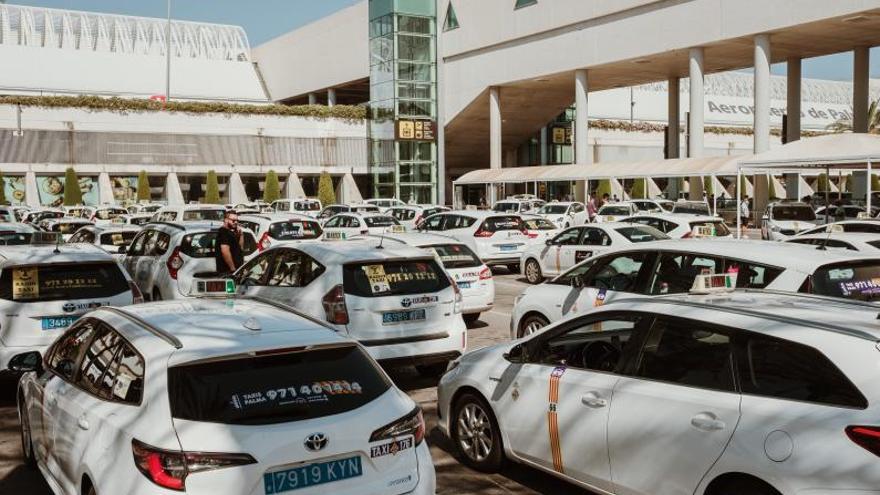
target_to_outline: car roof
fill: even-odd
[[[412,246],[423,247],[434,245],[456,244],[463,245],[464,243],[452,237],[428,233],[391,233],[389,234],[364,236],[364,240],[379,241],[383,238]]]
[[[517,213],[505,212],[497,212],[489,210],[451,210],[437,213],[434,215],[447,215],[454,214],[464,216],[469,216],[475,218],[484,218],[500,216],[521,216]]]
[[[0,265],[4,266],[12,264],[16,265],[31,264],[104,261],[115,262],[115,258],[104,250],[91,244],[69,244],[63,243],[58,245],[52,244],[36,244],[5,246],[0,246]]]
[[[360,218],[364,218],[385,217],[394,218],[387,213],[377,212],[354,212],[348,211],[350,212],[341,212],[337,215],[346,216],[352,216]]]
[[[675,214],[676,213],[637,213],[629,218],[645,217],[649,217],[681,221],[686,222],[701,221],[724,222],[721,217],[705,215]]]
[[[144,334],[152,334],[172,345],[160,347],[168,352],[176,350],[169,364],[177,364],[213,356],[242,354],[253,350],[330,344],[351,342],[317,321],[300,315],[282,305],[257,298],[239,298],[193,298],[177,301],[158,302],[110,309],[104,308],[96,311],[123,316],[145,330]]]
[[[276,222],[288,220],[305,220],[314,221],[314,218],[306,215],[296,213],[272,212],[268,212],[266,213],[244,214],[239,216],[239,220],[248,220],[257,222],[261,221]]]
[[[764,333],[771,334],[776,333],[781,334],[787,330],[781,323],[787,323],[800,329],[809,328],[828,331],[876,342],[880,340],[880,322],[878,318],[880,306],[870,303],[806,294],[749,289],[743,289],[730,292],[721,292],[707,295],[681,294],[646,297],[620,298],[605,304],[610,308],[625,306],[628,310],[637,305],[671,305],[679,308],[683,306],[708,310],[714,313],[726,313],[728,317],[752,317],[776,323],[760,330]],[[713,321],[723,325],[726,318],[713,315]]]
[[[848,240],[866,242],[880,240],[880,233],[847,232],[841,233],[825,233],[807,234],[794,237],[785,241],[788,242],[800,239],[825,239]]]
[[[355,240],[351,241],[328,241],[298,244],[294,247],[279,245],[269,249],[296,249],[306,253],[322,262],[340,264],[364,261],[379,261],[383,260],[430,257],[431,255],[418,248],[403,244],[385,245],[379,250],[375,241],[369,241]]]

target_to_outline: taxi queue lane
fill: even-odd
[[[436,384],[422,378],[412,369],[403,369],[390,372],[392,377],[399,387],[406,391],[424,409],[429,443],[436,471],[438,494],[536,494],[543,493],[566,494],[589,494],[539,471],[510,464],[501,473],[490,475],[479,473],[463,466],[451,455],[452,445],[437,429],[436,402]],[[0,378],[0,495],[10,494],[51,495],[51,491],[38,472],[22,465],[19,422],[15,406],[16,379],[6,374]],[[493,268],[496,285],[495,309],[482,315],[479,321],[469,328],[467,349],[472,350],[508,340],[510,316],[515,297],[529,285],[519,274],[512,274],[502,267]]]

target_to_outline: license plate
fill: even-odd
[[[470,289],[472,286],[472,282],[457,282],[458,287],[461,289]]]
[[[421,321],[426,319],[426,311],[422,309],[398,312],[389,312],[383,313],[382,320],[383,324],[389,324],[414,321]]]
[[[514,251],[516,250],[516,245],[500,245],[499,247],[501,252],[505,252]]]
[[[361,458],[357,456],[335,460],[326,462],[309,464],[289,469],[264,474],[264,488],[267,495],[281,493],[362,476],[362,470]]]
[[[54,317],[42,318],[42,330],[53,330],[66,328],[73,324],[77,319],[79,317],[73,316],[66,316],[62,317]]]

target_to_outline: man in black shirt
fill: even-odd
[[[244,241],[244,237],[242,232],[238,225],[238,215],[234,210],[230,210],[225,213],[223,226],[218,230],[215,253],[216,271],[220,274],[226,274],[235,272],[243,263],[243,254],[242,249]]]

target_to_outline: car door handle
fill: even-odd
[[[697,429],[709,432],[723,430],[726,428],[726,424],[720,420],[713,413],[699,413],[691,419],[691,425]]]
[[[588,407],[597,408],[605,407],[608,405],[608,401],[600,396],[595,392],[589,392],[582,397],[582,403]]]
[[[78,427],[83,430],[88,430],[90,426],[89,423],[85,417],[86,416],[82,416],[78,419],[77,423]]]

